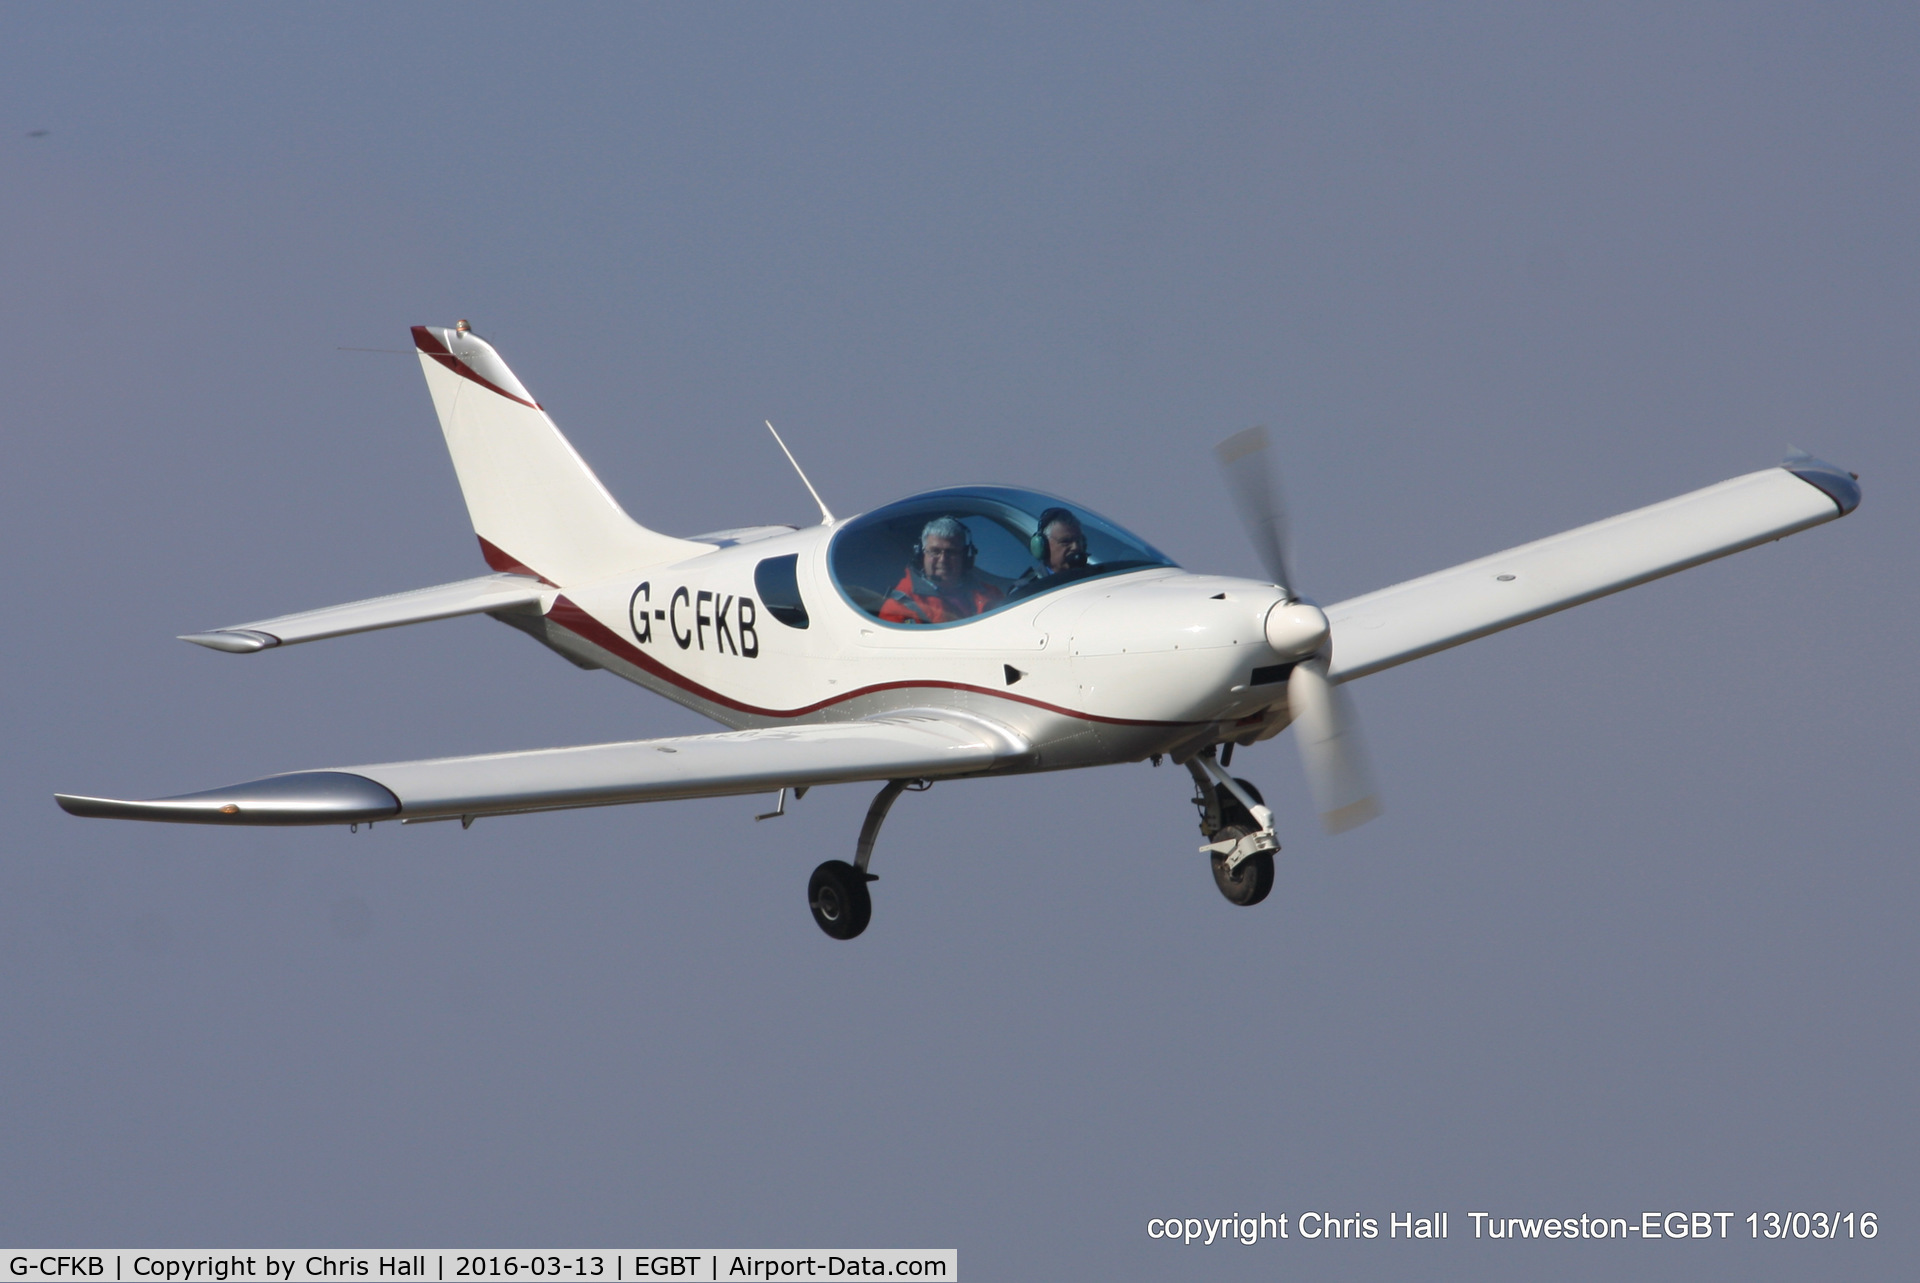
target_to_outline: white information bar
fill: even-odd
[[[500,1280],[576,1283],[631,1283],[635,1280],[678,1280],[682,1283],[725,1283],[730,1280],[907,1279],[949,1281],[957,1279],[957,1249],[680,1249],[605,1250],[361,1249],[0,1250],[0,1283],[43,1283],[48,1280],[76,1283],[331,1283],[364,1280],[368,1283],[495,1283]]]

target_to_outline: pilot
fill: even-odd
[[[928,522],[915,549],[915,559],[881,607],[879,618],[889,622],[931,624],[949,622],[982,613],[1003,601],[1003,590],[979,577],[974,570],[975,549],[965,524],[950,514]]]
[[[1052,576],[1087,566],[1087,540],[1080,522],[1072,512],[1064,508],[1054,507],[1046,510],[1040,516],[1034,539],[1036,560],[1042,561],[1044,576]]]
[[[1061,507],[1050,507],[1043,511],[1029,543],[1029,551],[1039,565],[1024,572],[1009,590],[1009,597],[1017,599],[1069,580],[1088,567],[1087,541],[1079,519],[1069,510]]]

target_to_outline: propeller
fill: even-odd
[[[1284,509],[1268,456],[1268,438],[1264,427],[1254,427],[1228,438],[1215,449],[1230,492],[1261,562],[1284,599],[1269,610],[1264,626],[1268,642],[1279,656],[1292,662],[1286,690],[1302,762],[1324,827],[1330,833],[1342,832],[1378,815],[1380,810],[1351,700],[1328,677],[1331,625],[1319,607],[1298,597],[1290,574]]]
[[[1254,426],[1227,439],[1216,446],[1216,455],[1255,551],[1272,580],[1290,603],[1296,599],[1285,553],[1286,523],[1278,486],[1273,481],[1267,455],[1268,439],[1264,426]]]

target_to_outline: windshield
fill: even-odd
[[[1088,509],[1038,493],[1009,488],[985,487],[931,491],[854,518],[834,536],[828,562],[835,585],[853,605],[882,622],[906,626],[932,626],[962,622],[1059,587],[1109,573],[1174,565],[1164,554]]]

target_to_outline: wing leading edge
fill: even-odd
[[[783,787],[970,774],[1031,755],[1031,746],[1015,732],[982,718],[940,710],[906,710],[862,721],[772,728],[653,740],[372,765],[288,774],[173,798],[133,801],[60,794],[55,799],[70,814],[89,817],[209,824],[286,826],[360,823],[386,819],[422,820],[769,792]]]
[[[1359,677],[1844,516],[1860,503],[1860,490],[1854,475],[1808,456],[1795,454],[1781,466],[1742,476],[1675,498],[1335,604],[1326,610],[1333,636],[1331,675],[1336,682]]]

